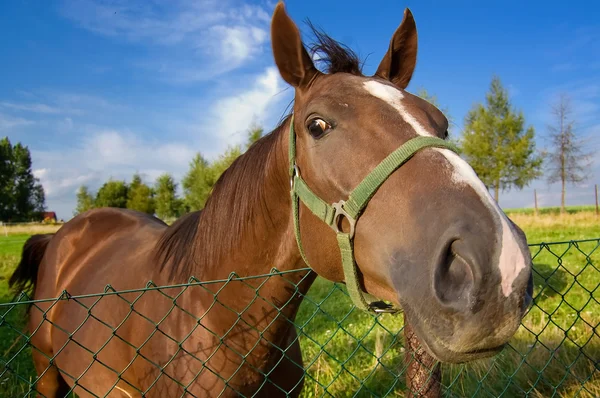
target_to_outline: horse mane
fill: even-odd
[[[256,142],[243,154],[236,159],[217,180],[203,210],[195,211],[182,216],[165,231],[158,241],[155,252],[161,271],[170,263],[169,277],[181,279],[190,277],[195,270],[204,269],[212,264],[218,264],[221,256],[237,248],[245,230],[257,216],[256,209],[266,209],[264,179],[269,171],[264,165],[272,154],[284,126],[291,116],[291,112],[282,118],[276,128]],[[317,40],[309,48],[313,55],[318,54],[317,62],[325,64],[325,72],[329,74],[346,73],[362,75],[360,59],[353,51],[308,23]],[[215,225],[227,225],[227,228],[214,228]],[[263,214],[268,218],[268,212]],[[199,247],[201,243],[206,247]]]
[[[291,115],[287,115],[275,129],[254,143],[225,170],[215,184],[202,210],[191,212],[179,218],[175,223],[168,227],[160,238],[155,249],[155,254],[162,270],[170,263],[169,277],[174,279],[189,278],[197,268],[203,269],[211,264],[217,264],[224,253],[230,252],[238,246],[245,230],[257,216],[256,209],[265,210],[265,179],[270,171],[265,166],[269,157],[275,154],[273,150],[284,125]],[[215,228],[216,225],[226,225],[226,228]]]

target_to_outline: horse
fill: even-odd
[[[360,60],[353,51],[315,28],[317,41],[312,50],[321,52],[326,68],[318,69],[303,42],[298,28],[280,1],[273,11],[270,30],[273,58],[282,79],[294,89],[293,109],[276,127],[237,158],[218,180],[204,208],[181,217],[169,226],[155,217],[126,209],[106,208],[90,210],[71,219],[54,234],[32,236],[24,245],[22,258],[9,283],[15,289],[31,289],[34,300],[62,297],[59,301],[39,301],[29,308],[28,323],[33,359],[38,376],[36,390],[46,397],[58,397],[72,390],[79,396],[168,397],[191,396],[298,396],[303,386],[303,361],[293,321],[300,304],[317,275],[334,282],[345,283],[354,303],[365,311],[390,312],[400,308],[425,350],[439,362],[461,363],[498,354],[515,333],[531,300],[532,281],[531,260],[524,232],[504,214],[479,178],[448,142],[448,121],[441,111],[428,102],[406,91],[416,65],[417,33],[414,17],[407,8],[374,75],[364,75]],[[260,279],[242,278],[269,273],[273,267],[282,273]],[[184,285],[190,276],[215,283]]]

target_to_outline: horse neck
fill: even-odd
[[[202,281],[226,280],[233,273],[239,277],[248,277],[270,273],[273,268],[284,272],[304,267],[294,236],[289,180],[289,141],[287,132],[290,124],[289,118],[280,128],[260,140],[237,159],[220,179],[200,216],[194,244],[190,253],[193,265],[190,273]],[[315,276],[306,278],[306,272],[293,272],[285,275],[285,284],[280,275],[280,282],[264,284],[260,291],[268,293],[270,298],[278,302],[287,302],[294,292],[306,293]],[[253,286],[265,280],[261,278],[250,282]],[[290,289],[292,284],[301,282],[299,286]],[[255,293],[248,291],[248,296]]]
[[[287,121],[274,136],[265,138],[247,151],[226,171],[201,214],[193,248],[190,253],[194,265],[189,274],[196,276],[202,284],[191,289],[178,300],[181,306],[202,320],[202,326],[211,332],[208,336],[199,331],[189,338],[189,344],[209,347],[221,345],[220,340],[211,341],[218,336],[222,336],[228,347],[249,355],[245,360],[259,367],[263,366],[273,348],[266,342],[283,343],[299,305],[317,274],[303,270],[288,272],[305,267],[295,241],[288,176],[288,143],[286,131]],[[244,280],[226,281],[233,272]],[[182,313],[181,326],[191,319]],[[283,273],[269,275],[273,267]],[[251,189],[254,197],[247,193]]]
[[[297,249],[294,242],[289,191],[287,135],[280,130],[258,142],[236,160],[220,179],[200,216],[194,252],[195,261],[194,274],[205,280],[224,279],[233,271],[239,276],[248,276],[267,273],[274,267],[283,270],[289,270],[297,265]]]

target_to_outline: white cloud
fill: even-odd
[[[0,107],[8,108],[19,111],[24,111],[37,113],[52,114],[62,113],[64,111],[59,108],[40,103],[22,104],[15,103],[9,102],[3,101],[5,102],[0,102]]]
[[[0,97],[0,111],[4,111],[5,114],[20,115],[26,114],[32,118],[39,120],[43,117],[65,115],[60,124],[62,128],[69,129],[73,128],[73,120],[71,116],[79,116],[103,113],[109,113],[113,114],[118,111],[126,110],[127,106],[114,102],[110,102],[98,96],[69,92],[46,89],[40,89],[35,92],[27,92],[27,97],[30,102],[18,102],[5,100]],[[16,120],[26,120],[12,117]]]
[[[73,147],[46,151],[32,150],[33,163],[38,167],[33,174],[40,179],[45,191],[48,208],[58,212],[60,217],[67,219],[71,217],[75,202],[75,194],[80,185],[87,184],[92,190],[96,190],[109,178],[130,180],[133,173],[138,172],[146,177],[147,183],[152,183],[158,175],[164,172],[171,172],[178,180],[182,176],[194,154],[193,149],[184,143],[167,143],[142,140],[139,135],[128,131],[100,130],[90,136],[84,137]]]
[[[245,142],[246,138],[245,133],[249,125],[254,121],[264,124],[270,110],[281,100],[276,96],[283,88],[282,81],[276,68],[274,67],[269,67],[260,75],[256,79],[252,87],[246,91],[217,101],[213,109],[209,126],[218,126],[217,130],[220,143],[217,150],[222,151],[227,144],[239,144]]]
[[[18,117],[15,117],[8,115],[0,113],[0,131],[7,130],[17,127],[25,126],[34,124],[34,121]]]
[[[151,47],[161,46],[160,56],[150,56],[133,64],[160,73],[166,80],[176,82],[206,80],[235,69],[261,52],[268,35],[269,14],[259,6],[244,4],[237,0],[207,0],[201,1],[183,0],[168,2],[164,1],[132,2],[121,0],[113,0],[109,2],[101,0],[65,0],[61,11],[63,15],[89,31],[118,40],[123,40]]]
[[[183,114],[167,115],[173,118],[167,118],[170,127],[187,122],[195,124],[186,133],[175,138],[168,136],[157,137],[156,131],[150,132],[138,127],[110,128],[81,123],[74,123],[69,119],[60,122],[70,128],[73,140],[57,149],[32,150],[33,162],[36,168],[35,174],[41,181],[45,189],[48,208],[58,213],[60,217],[67,219],[71,217],[77,189],[84,183],[95,192],[109,177],[130,180],[133,173],[138,172],[149,182],[153,182],[160,173],[169,172],[180,182],[196,152],[200,151],[205,157],[213,159],[229,145],[244,143],[246,139],[246,130],[253,121],[260,123],[268,130],[272,126],[271,119],[275,118],[280,110],[278,106],[282,98],[279,94],[284,86],[275,67],[269,67],[259,74],[245,80],[249,82],[248,87],[240,88],[213,102],[210,108],[188,108]]]
[[[267,32],[263,29],[253,26],[229,26],[219,25],[210,28],[210,36],[216,40],[205,43],[210,53],[218,56],[222,61],[222,63],[228,65],[230,70],[236,67],[259,51],[260,46],[267,40]]]
[[[172,45],[188,40],[192,40],[207,26],[224,20],[228,17],[225,11],[228,5],[226,1],[203,0],[199,2],[178,0],[161,2],[157,1],[135,2],[124,0],[65,0],[61,9],[63,15],[79,24],[80,26],[97,34],[113,37],[122,38],[135,42],[146,42],[164,45]]]
[[[98,175],[98,172],[93,172],[86,174],[77,174],[74,169],[70,174],[59,176],[53,169],[47,168],[33,170],[34,176],[38,178],[43,185],[46,198],[50,198],[59,197],[65,190],[69,191],[74,187],[78,187],[91,181]]]

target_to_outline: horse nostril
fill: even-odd
[[[434,287],[437,298],[444,304],[460,311],[468,310],[471,306],[471,299],[474,282],[473,272],[471,266],[456,250],[454,243],[449,246],[447,254],[442,260],[435,273],[434,280]]]

